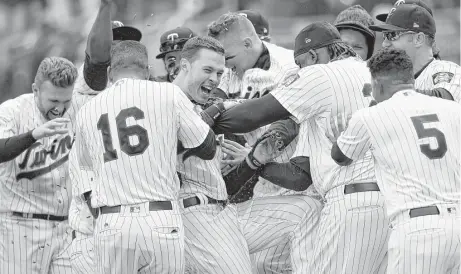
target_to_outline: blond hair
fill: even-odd
[[[34,82],[38,87],[44,82],[48,80],[55,86],[58,87],[65,88],[73,85],[77,79],[78,73],[77,69],[74,64],[70,61],[64,58],[60,57],[48,57],[41,61],[39,66],[35,77]]]

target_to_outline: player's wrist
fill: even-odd
[[[31,131],[30,132],[31,137],[32,137],[35,141],[40,139],[44,136],[41,136],[39,128],[36,128]]]
[[[261,162],[261,161],[254,157],[253,152],[250,152],[245,158],[245,160],[248,165],[251,169],[256,170],[260,168],[265,164]]]
[[[215,121],[225,110],[225,108],[222,102],[219,103],[215,104],[214,104],[202,111],[200,114],[203,120],[211,127],[213,126]]]

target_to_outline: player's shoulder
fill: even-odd
[[[283,70],[292,69],[299,69],[299,68],[294,61],[293,54],[293,50],[287,49],[277,45],[271,43],[263,42],[264,44],[267,48],[268,49],[271,63],[271,68],[270,66],[269,70],[280,69],[285,69]]]
[[[451,82],[455,75],[458,75],[458,78],[461,73],[461,67],[457,64],[453,62],[444,60],[433,60],[429,65],[427,68],[428,74],[431,77],[434,84],[437,84],[441,82]]]
[[[1,104],[0,103],[0,108],[4,111],[24,111],[32,109],[33,105],[35,104],[34,95],[33,93],[27,93],[11,99],[7,100]]]

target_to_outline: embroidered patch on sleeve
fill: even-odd
[[[436,85],[442,82],[450,83],[454,75],[453,73],[447,72],[438,72],[432,76],[434,85]]]
[[[291,75],[286,78],[282,83],[283,86],[286,87],[290,86],[293,83],[300,78],[299,74],[296,73],[296,74]]]

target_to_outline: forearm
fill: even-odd
[[[224,181],[226,182],[226,186],[228,195],[234,195],[254,176],[258,173],[258,169],[254,169],[249,166],[246,160],[243,160],[239,165],[225,176],[224,177]]]
[[[270,94],[261,98],[248,100],[241,104],[235,106],[223,112],[214,119],[213,129],[217,134],[226,133],[246,133],[284,118],[288,118],[291,114]]]
[[[444,99],[453,101],[454,99],[451,93],[447,90],[443,88],[434,88],[436,89],[428,90],[416,90],[417,92],[430,96]]]
[[[213,159],[216,153],[216,149],[217,143],[216,138],[214,132],[210,129],[207,136],[200,146],[193,148],[189,149],[184,153],[183,157],[183,161],[192,156],[196,156],[204,160],[209,160]]]
[[[113,39],[112,34],[112,28],[110,12],[111,6],[109,3],[101,3],[96,19],[93,25],[88,38],[86,52],[90,58],[93,63],[105,63],[110,60],[110,56],[111,44]]]
[[[2,163],[13,160],[23,152],[33,145],[36,141],[32,134],[32,131],[19,135],[4,139],[0,139],[0,163]]]
[[[311,175],[309,169],[309,157],[295,157],[287,163],[276,163],[272,162],[265,165],[264,166],[261,171],[260,176],[269,181],[281,187],[292,190],[299,191],[303,191],[307,189],[312,183]]]

